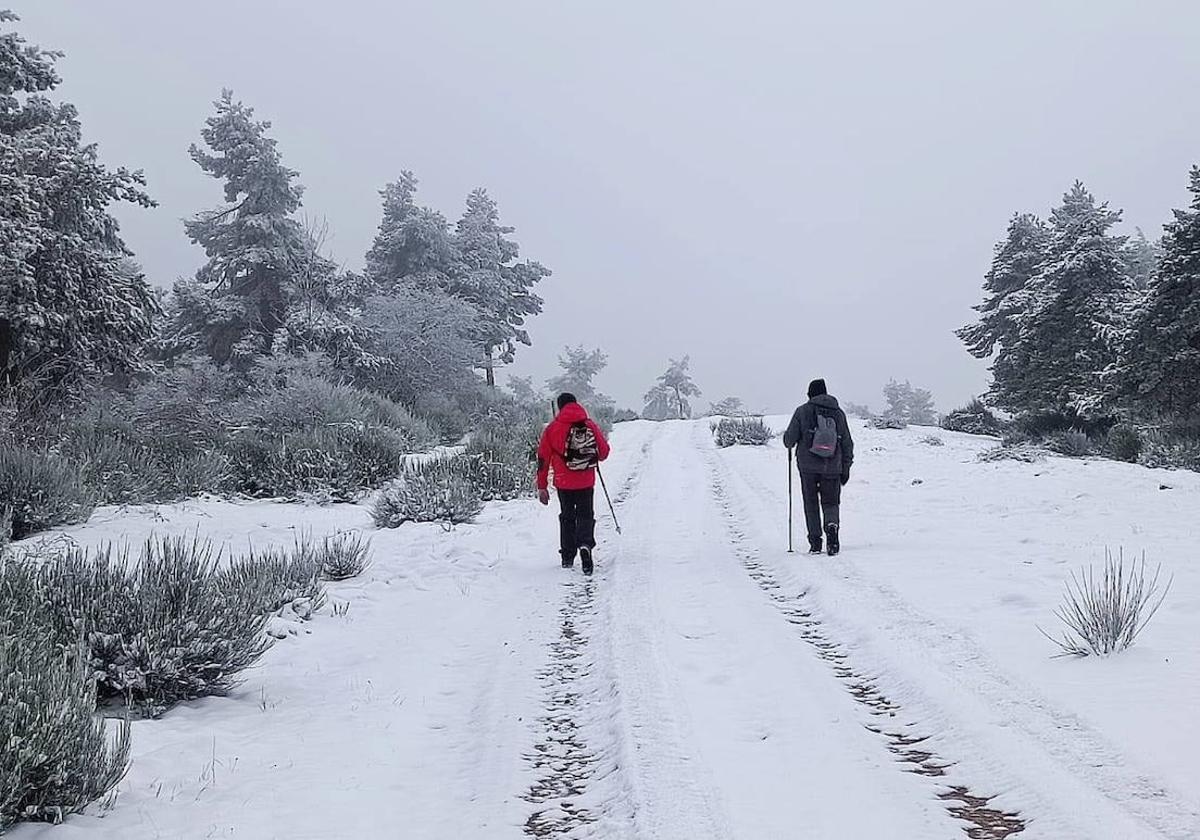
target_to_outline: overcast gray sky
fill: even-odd
[[[878,404],[880,385],[892,375],[931,388],[945,410],[984,388],[987,369],[965,352],[951,331],[969,319],[992,248],[1015,209],[1045,213],[1076,177],[1152,235],[1186,199],[1186,172],[1200,157],[1200,2],[798,2],[390,2],[382,0],[209,0],[200,4],[151,0],[0,0],[24,17],[20,29],[33,42],[64,51],[62,97],[75,103],[106,161],[145,169],[158,210],[120,210],[126,238],[156,284],[195,271],[203,255],[184,238],[180,219],[220,201],[220,190],[186,156],[222,87],[228,87],[270,121],[287,163],[302,172],[308,214],[329,219],[336,259],[358,268],[379,223],[378,189],[407,167],[422,179],[421,200],[456,219],[471,187],[488,187],[527,255],[555,270],[542,288],[547,310],[530,325],[535,347],[521,353],[514,372],[545,379],[566,342],[602,346],[611,359],[599,386],[633,407],[670,356],[690,355],[705,401],[739,394],[753,407],[785,411],[798,401],[809,378],[824,375],[838,396]]]

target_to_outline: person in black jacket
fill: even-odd
[[[808,402],[796,409],[783,440],[788,449],[796,447],[795,457],[800,479],[810,553],[821,553],[823,536],[830,556],[836,555],[840,549],[840,490],[849,480],[854,455],[853,442],[845,414],[839,406],[837,399],[827,393],[826,382],[817,378],[808,386]],[[837,434],[836,446],[831,454],[823,455],[812,451],[821,417],[832,420]]]

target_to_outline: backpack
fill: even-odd
[[[833,458],[836,454],[839,441],[836,422],[833,417],[818,412],[815,416],[816,426],[813,432],[813,438],[809,451],[816,456],[827,459]]]
[[[582,471],[592,468],[598,462],[598,444],[594,433],[587,423],[581,421],[571,425],[566,438],[566,450],[564,454],[564,460],[568,469],[574,471]]]

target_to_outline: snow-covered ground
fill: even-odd
[[[374,564],[364,577],[330,587],[331,607],[274,648],[232,697],[203,700],[134,726],[133,765],[111,809],[71,818],[63,827],[20,826],[15,838],[520,838],[931,838],[965,837],[968,796],[995,797],[974,819],[1017,813],[1028,838],[1191,838],[1200,836],[1200,649],[1200,569],[1194,555],[1200,476],[1096,461],[978,463],[975,454],[992,442],[928,429],[856,430],[858,462],[844,498],[844,552],[836,559],[786,553],[787,475],[782,447],[714,449],[706,422],[620,425],[606,474],[625,533],[616,536],[605,509],[594,580],[557,568],[555,514],[530,501],[491,505],[477,524],[447,533],[432,525],[376,532],[365,507],[202,502],[151,509],[101,510],[88,524],[64,532],[81,543],[193,531],[237,549],[355,528],[373,537]],[[1102,560],[1105,545],[1141,554],[1175,576],[1167,601],[1134,650],[1105,660],[1060,660],[1037,626],[1049,629],[1069,570]],[[919,442],[931,432],[945,440],[940,448]]]

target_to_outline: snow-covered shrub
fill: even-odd
[[[865,420],[871,419],[874,415],[870,408],[864,404],[860,404],[852,402],[846,402],[843,407],[846,414],[849,416]]]
[[[446,444],[458,443],[469,431],[471,423],[468,413],[448,395],[440,393],[428,393],[418,397],[414,407],[417,413],[433,430],[439,441]]]
[[[920,442],[923,444],[936,447],[944,446],[944,441],[939,437],[935,435],[929,435],[922,438]]]
[[[333,581],[340,581],[355,577],[361,574],[370,566],[371,542],[360,535],[346,532],[327,537],[317,548],[322,578]]]
[[[11,514],[10,528],[12,540],[58,526],[84,521],[91,515],[96,503],[96,495],[84,484],[78,467],[55,455],[14,446],[0,445],[0,499]]]
[[[1067,628],[1058,639],[1042,632],[1061,649],[1061,654],[1075,656],[1106,655],[1124,650],[1131,646],[1164,601],[1171,584],[1169,579],[1160,592],[1159,585],[1161,567],[1157,567],[1151,576],[1147,576],[1145,557],[1127,568],[1122,551],[1115,559],[1106,548],[1104,568],[1098,576],[1091,567],[1072,576],[1066,586],[1065,601],[1054,613]]]
[[[904,420],[896,417],[876,417],[869,420],[868,424],[871,428],[883,430],[899,430],[907,428],[908,423]]]
[[[1009,445],[1007,443],[981,451],[977,457],[980,462],[993,462],[1011,460],[1026,463],[1036,463],[1045,460],[1045,451],[1039,448],[1028,444],[1021,444]]]
[[[946,430],[971,434],[999,437],[1002,431],[1002,424],[992,411],[978,399],[974,399],[965,406],[953,410],[942,418],[941,427]]]
[[[1182,438],[1160,432],[1147,434],[1139,461],[1143,465],[1154,468],[1183,469],[1200,471],[1200,439]]]
[[[93,552],[75,548],[38,557],[38,596],[53,624],[54,636],[60,645],[69,645],[81,638],[87,647],[88,665],[101,698],[121,698],[144,714],[157,715],[178,701],[227,693],[237,682],[237,674],[254,664],[270,646],[263,633],[265,621],[263,586],[250,586],[250,577],[220,571],[217,555],[209,544],[180,538],[147,541],[136,558],[110,545]]]
[[[613,424],[638,420],[640,416],[637,411],[631,409],[624,408],[616,410],[613,414],[612,419]]]
[[[324,546],[306,537],[297,540],[290,548],[274,547],[253,551],[233,561],[222,573],[222,585],[228,590],[237,593],[238,599],[249,603],[256,614],[271,614],[294,602],[304,601],[309,611],[316,611],[325,604],[325,594],[321,579],[325,557]]]
[[[494,409],[488,416],[478,421],[462,457],[456,458],[451,466],[475,486],[484,501],[509,500],[533,494],[536,471],[536,455],[545,416],[538,413],[538,406],[508,406],[503,411]]]
[[[1126,423],[1119,423],[1111,428],[1106,436],[1104,450],[1107,455],[1115,459],[1132,463],[1136,463],[1141,455],[1143,447],[1142,439],[1136,428]]]
[[[254,497],[290,499],[316,497],[334,501],[354,501],[370,488],[378,487],[401,472],[404,456],[411,453],[409,438],[392,427],[349,424],[341,427],[304,429],[288,434],[279,434],[251,429],[239,432],[230,443],[231,487],[237,492]]]
[[[415,418],[407,409],[381,396],[347,385],[329,381],[306,372],[294,372],[276,363],[259,365],[249,392],[233,410],[238,424],[277,434],[295,433],[313,429],[336,429],[356,427],[379,427],[391,430],[407,452],[421,451],[433,444],[434,436],[427,424]]]
[[[1067,430],[1053,433],[1046,438],[1045,447],[1056,454],[1072,457],[1083,457],[1091,454],[1092,448],[1091,441],[1086,433],[1078,430]]]
[[[760,446],[765,445],[775,436],[761,418],[731,418],[727,417],[718,421],[714,430],[715,439],[717,446],[722,448],[736,445],[747,445]]]
[[[747,416],[748,414],[743,402],[739,397],[727,397],[719,401],[711,404],[708,413],[709,416],[720,417],[729,417],[734,418]]]
[[[466,463],[476,460],[465,456],[435,458],[408,469],[403,476],[385,487],[375,501],[372,513],[376,527],[396,528],[407,522],[439,522],[449,526],[473,521],[483,508],[483,500],[476,481],[465,476],[472,468]]]
[[[115,724],[115,732],[110,732],[103,717],[96,716],[96,689],[88,667],[86,652],[73,640],[64,644],[54,637],[37,597],[36,572],[28,562],[0,559],[0,833],[18,820],[57,821],[108,793],[123,777],[128,766],[130,729],[127,721]]]

